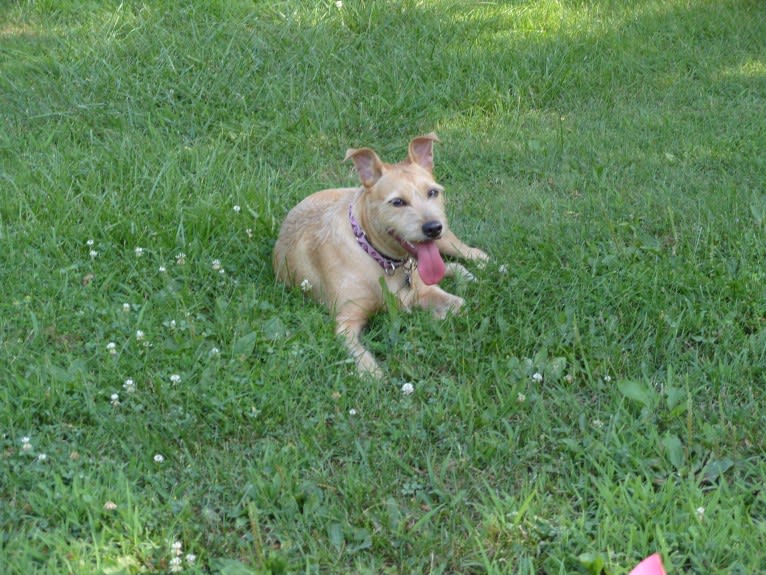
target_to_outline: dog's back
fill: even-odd
[[[345,220],[347,208],[357,188],[340,188],[320,191],[305,198],[288,213],[280,231],[273,253],[273,268],[278,279],[288,285],[297,285],[305,281],[310,285],[319,282],[319,275],[317,267],[322,266],[321,260],[325,251],[319,248],[341,231],[340,227]]]

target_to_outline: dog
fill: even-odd
[[[471,279],[472,275],[459,263],[444,264],[441,254],[484,262],[489,258],[483,250],[465,245],[448,227],[444,206],[444,188],[434,180],[433,143],[439,141],[435,133],[431,133],[411,139],[406,160],[395,164],[384,163],[371,148],[349,149],[344,161],[353,160],[362,187],[329,189],[317,192],[304,199],[289,212],[281,228],[273,253],[273,267],[278,280],[290,286],[297,286],[328,307],[335,317],[337,333],[354,359],[359,375],[381,379],[383,373],[373,355],[361,343],[360,336],[370,317],[386,305],[390,292],[405,311],[417,306],[429,310],[439,319],[459,310],[465,300],[443,290],[437,285],[445,275],[459,275]]]

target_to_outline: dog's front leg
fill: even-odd
[[[423,286],[418,290],[417,299],[417,305],[432,312],[434,316],[440,319],[445,318],[448,313],[457,313],[464,304],[464,299],[460,297],[450,294],[437,286]]]
[[[468,246],[459,239],[451,230],[447,230],[437,242],[437,245],[441,253],[451,256],[463,258],[469,260],[477,260],[481,262],[485,262],[489,259],[487,254],[480,249]]]
[[[347,349],[355,361],[357,370],[360,375],[377,379],[381,379],[383,374],[374,357],[361,343],[360,336],[367,322],[367,318],[359,307],[353,306],[348,309],[340,309],[336,319],[336,333],[341,336]]]
[[[470,272],[462,265],[456,262],[450,262],[446,264],[446,270],[445,277],[456,277],[469,282],[475,281],[475,276]]]

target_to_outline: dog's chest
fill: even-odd
[[[406,263],[399,267],[392,273],[386,273],[383,277],[388,291],[396,296],[400,303],[405,307],[409,307],[420,283],[417,273],[417,263],[409,259]]]

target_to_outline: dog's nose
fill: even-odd
[[[442,224],[438,221],[430,221],[423,224],[422,229],[425,236],[432,239],[436,239],[439,238],[442,232],[443,228]]]

